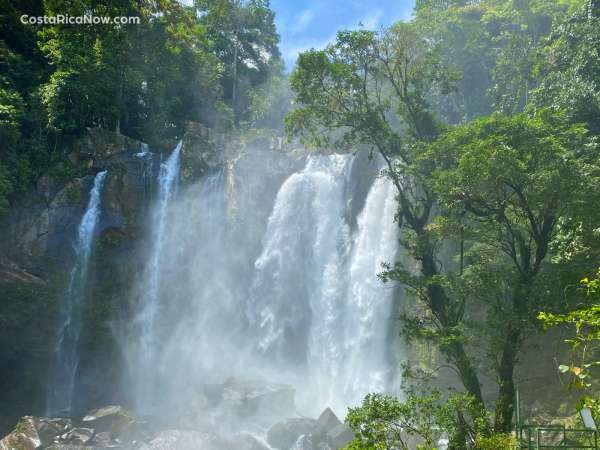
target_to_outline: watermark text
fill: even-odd
[[[77,16],[73,16],[65,14],[59,14],[51,16],[37,16],[21,15],[20,20],[23,24],[44,25],[57,25],[61,24],[74,25],[81,25],[90,24],[94,25],[103,24],[121,25],[138,24],[140,23],[140,17],[134,16],[122,16],[112,17],[87,15]]]

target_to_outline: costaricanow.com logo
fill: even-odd
[[[36,24],[34,25],[48,24],[52,25],[61,24],[77,25],[86,24],[113,24],[117,25],[138,24],[140,23],[140,17],[132,16],[120,16],[116,17],[98,16],[87,15],[77,16],[73,16],[62,14],[51,16],[36,16],[22,15],[19,20],[24,24]]]

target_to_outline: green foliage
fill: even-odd
[[[292,94],[287,77],[276,73],[266,82],[248,91],[248,103],[247,120],[243,123],[245,130],[258,130],[262,129],[283,130],[285,114],[291,109]]]
[[[176,2],[167,2],[160,6],[141,6],[135,3],[94,5],[81,2],[72,6],[72,10],[66,11],[64,5],[59,5],[61,12],[76,15],[92,9],[96,15],[113,16],[138,16],[142,20],[139,25],[116,26],[106,25],[71,27],[49,27],[42,30],[40,45],[54,69],[48,82],[41,87],[42,99],[48,111],[48,120],[50,125],[64,132],[80,133],[85,127],[96,126],[115,129],[133,137],[141,138],[153,144],[180,132],[184,120],[200,120],[199,110],[209,112],[213,102],[218,99],[219,61],[209,50],[210,44],[205,30],[194,17],[194,10],[183,6]],[[49,2],[45,5],[50,14],[54,6]]]
[[[475,441],[474,450],[518,450],[520,447],[515,437],[509,434],[503,434],[494,434],[490,436],[478,436]]]
[[[574,122],[585,122],[593,134],[600,135],[600,55],[598,51],[600,44],[600,15],[597,4],[587,0],[575,14],[556,23],[542,51],[543,57],[536,69],[542,74],[541,85],[532,93],[535,106],[548,106],[556,110],[566,111]]]
[[[422,450],[434,450],[441,438],[448,439],[450,449],[461,449],[470,444],[485,422],[485,414],[474,400],[465,395],[453,395],[443,401],[439,392],[435,391],[427,396],[410,394],[404,402],[390,396],[381,394],[370,394],[365,397],[361,406],[349,410],[346,421],[357,437],[346,449],[379,450],[403,449],[416,448]]]
[[[286,119],[288,131],[293,134],[302,134],[319,147],[334,142],[345,147],[357,144],[370,145],[387,154],[407,156],[398,132],[388,120],[393,117],[400,122],[400,127],[413,138],[430,139],[438,134],[438,125],[429,110],[426,96],[432,92],[446,92],[451,89],[453,77],[440,63],[436,50],[419,32],[417,27],[410,23],[399,23],[390,29],[380,34],[368,31],[343,31],[338,33],[337,41],[322,51],[312,50],[300,55],[297,66],[291,76],[291,85],[301,106],[294,110]],[[338,130],[337,139],[324,132]]]
[[[597,200],[589,195],[598,181],[597,149],[594,142],[588,139],[585,127],[571,124],[562,117],[541,110],[536,116],[521,114],[513,116],[494,115],[451,130],[430,147],[423,159],[429,165],[433,160],[436,168],[432,173],[431,182],[445,216],[465,225],[466,238],[492,251],[492,259],[481,258],[466,272],[483,277],[481,287],[486,291],[473,291],[471,297],[485,304],[488,315],[484,326],[489,351],[497,362],[497,370],[501,377],[500,398],[497,404],[497,430],[504,431],[509,429],[514,386],[512,376],[521,342],[536,325],[534,318],[539,310],[556,303],[557,297],[547,295],[555,282],[549,274],[555,273],[547,258],[560,220],[569,218],[579,210],[597,208]]]
[[[283,67],[277,45],[279,40],[274,23],[274,13],[269,8],[269,0],[252,0],[245,2],[237,0],[195,0],[195,6],[200,17],[200,23],[205,27],[212,49],[223,64],[223,75],[220,80],[223,89],[225,101],[233,111],[235,124],[252,120],[252,90],[268,82],[271,76],[281,76]]]
[[[548,0],[521,1],[489,0],[473,2],[453,0],[444,2],[424,1],[417,7],[415,21],[425,29],[428,37],[440,47],[440,55],[445,63],[459,71],[462,76],[455,93],[448,97],[438,97],[432,100],[436,110],[448,123],[461,123],[490,113],[495,110],[507,113],[520,112],[528,102],[530,89],[534,88],[539,81],[539,73],[536,69],[544,39],[550,32],[552,25],[561,20],[567,12],[580,4],[579,0],[560,1]]]
[[[45,0],[34,0],[30,2],[2,2],[1,6],[0,73],[0,212],[6,210],[17,195],[30,189],[35,181],[50,168],[65,162],[68,145],[72,136],[82,135],[87,127],[100,127],[116,131],[147,143],[153,148],[163,148],[182,136],[184,124],[189,121],[202,123],[225,132],[241,122],[262,126],[273,119],[266,112],[271,106],[286,107],[286,96],[273,13],[266,1],[206,0],[189,7],[178,1],[142,2],[123,0],[113,2]],[[140,18],[140,24],[49,25],[22,24],[20,18],[24,13],[30,16],[55,15],[135,16]]]

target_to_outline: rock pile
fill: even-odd
[[[12,432],[0,441],[0,450],[35,450],[39,449],[58,450],[92,449],[101,448],[133,448],[142,438],[150,436],[147,425],[144,421],[136,418],[129,412],[120,406],[108,406],[89,413],[80,420],[75,420],[63,418],[42,418],[27,416],[21,418]]]
[[[0,450],[93,450],[109,448],[126,450],[337,450],[348,444],[354,436],[349,428],[341,422],[328,407],[316,420],[302,417],[293,417],[277,423],[269,429],[265,440],[248,433],[231,430],[227,435],[208,429],[188,429],[162,428],[156,424],[144,419],[138,418],[121,406],[108,406],[90,412],[78,420],[62,418],[44,418],[29,416],[22,417],[12,432],[0,441]],[[289,398],[277,389],[268,392],[246,391],[251,400],[249,404],[254,412],[255,406],[259,410],[270,403],[264,400],[280,400]],[[239,386],[234,387],[230,384],[222,391],[223,401],[227,402],[233,391],[240,393]],[[237,400],[237,395],[232,396]]]

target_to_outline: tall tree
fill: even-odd
[[[197,0],[195,3],[201,22],[206,28],[215,53],[224,65],[224,75],[221,80],[226,101],[233,110],[235,123],[238,124],[247,118],[249,102],[248,94],[251,89],[268,81],[271,75],[281,73],[280,54],[277,46],[279,39],[274,22],[274,13],[269,8],[269,0]]]
[[[499,389],[496,402],[495,429],[500,432],[510,432],[515,394],[514,373],[522,343],[534,326],[537,313],[551,302],[542,287],[550,280],[544,274],[553,270],[550,260],[551,249],[562,220],[576,214],[583,204],[592,209],[596,200],[589,198],[589,192],[598,182],[597,147],[587,137],[585,126],[569,124],[564,118],[542,111],[534,117],[522,114],[511,117],[496,115],[450,131],[432,145],[426,158],[438,167],[433,173],[432,184],[446,218],[458,221],[457,226],[466,227],[482,253],[492,253],[495,257],[483,267],[490,287],[494,286],[492,273],[498,273],[497,279],[502,277],[502,285],[495,300],[488,292],[476,293],[490,313],[486,327],[490,330],[488,348],[493,358]]]

